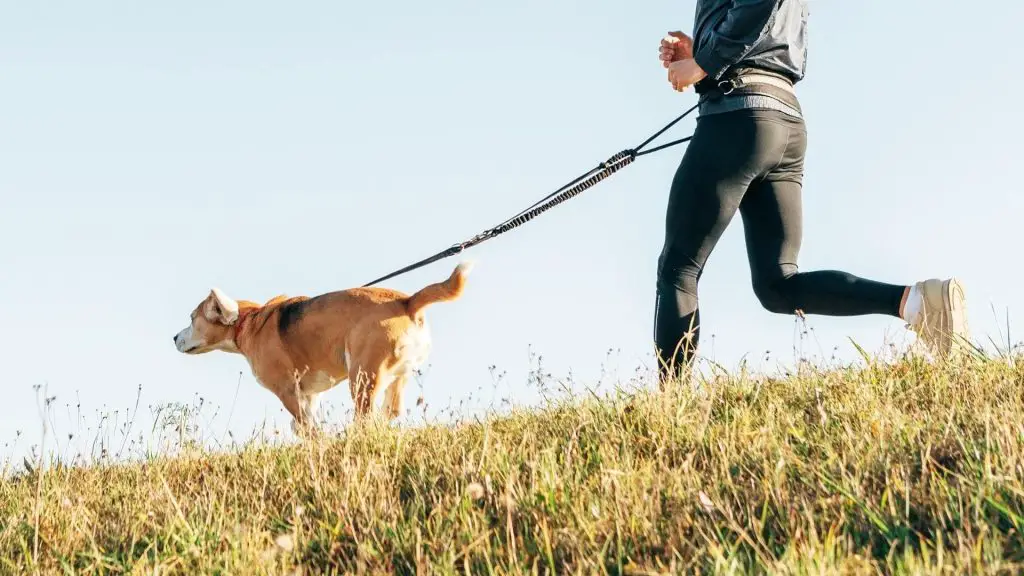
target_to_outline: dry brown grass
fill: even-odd
[[[1009,359],[978,359],[940,368],[916,361],[854,369],[811,372],[783,379],[724,378],[696,391],[622,393],[606,398],[568,399],[535,412],[520,411],[479,423],[411,429],[353,428],[338,437],[287,447],[249,447],[236,454],[216,455],[194,451],[133,464],[35,470],[0,483],[0,571],[7,573],[285,574],[290,573],[614,573],[911,573],[915,574],[1018,573],[1024,565],[1024,368]]]

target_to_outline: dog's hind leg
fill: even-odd
[[[355,415],[357,420],[366,417],[372,412],[376,399],[382,388],[383,375],[378,362],[376,368],[367,370],[364,366],[368,365],[372,366],[375,364],[365,363],[357,363],[349,376],[350,388],[355,408]]]
[[[355,407],[355,419],[362,419],[374,411],[379,394],[390,385],[393,377],[394,359],[393,354],[395,347],[390,338],[388,327],[377,323],[371,323],[359,331],[362,336],[358,339],[350,339],[346,346],[346,361],[350,387]]]
[[[406,371],[398,371],[392,378],[389,384],[385,390],[385,412],[388,419],[393,420],[401,415],[403,393],[410,374]]]

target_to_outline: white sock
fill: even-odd
[[[915,284],[910,289],[903,311],[903,319],[909,323],[913,324],[921,312],[923,301],[921,292]]]

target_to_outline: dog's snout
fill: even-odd
[[[177,334],[176,333],[173,337],[173,341],[176,345],[177,344],[179,335]]]

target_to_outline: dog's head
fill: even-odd
[[[216,350],[235,352],[237,348],[234,339],[236,323],[239,317],[239,304],[217,288],[213,288],[208,296],[192,311],[190,324],[174,336],[174,342],[178,351],[187,354],[200,354]]]

